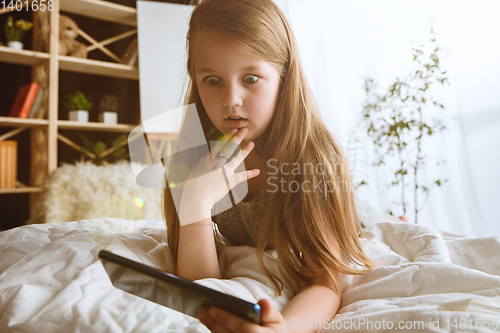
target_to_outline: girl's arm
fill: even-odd
[[[290,300],[282,311],[282,315],[289,332],[316,332],[321,329],[331,327],[330,323],[331,319],[335,316],[340,306],[341,300],[341,291],[335,292],[327,274],[325,273],[318,284],[312,285],[308,285],[304,284],[297,295]],[[339,286],[341,285],[340,281],[341,277],[340,273],[331,271],[337,281]]]
[[[259,301],[262,310],[261,315],[262,326],[257,325],[217,308],[204,309],[200,309],[199,318],[212,332],[232,332],[236,333],[249,332],[266,332],[285,333],[316,332],[324,328],[331,328],[330,320],[337,314],[341,301],[341,290],[336,290],[326,271],[321,275],[317,284],[311,285],[305,284],[301,286],[299,293],[292,298],[287,304],[281,313],[275,308],[265,299]],[[341,251],[337,239],[330,234],[329,238],[331,247],[338,258],[341,258]],[[330,270],[340,288],[341,285],[341,273],[332,269]],[[307,266],[312,265],[310,260],[307,254],[303,254]]]
[[[186,225],[180,226],[177,262],[177,274],[180,276],[190,280],[195,280],[205,278],[222,278],[218,261],[211,219],[209,218],[201,221]]]
[[[283,333],[316,332],[324,328],[332,328],[330,322],[337,312],[339,308],[341,299],[340,293],[335,293],[328,282],[324,284],[320,283],[315,285],[303,285],[298,294],[289,301],[281,313],[275,308],[271,304],[268,299],[262,299],[258,302],[261,307],[261,326],[253,323],[220,309],[213,307],[209,309],[201,308],[199,311],[199,320],[205,325],[214,333],[225,332],[241,333],[245,332],[266,333]],[[334,275],[336,279],[341,274]],[[323,280],[327,279],[325,275]]]
[[[179,237],[177,259],[177,274],[187,279],[194,280],[205,278],[221,278],[211,218],[212,207],[239,183],[256,177],[259,173],[257,169],[235,173],[235,169],[244,161],[255,145],[249,141],[234,159],[228,161],[218,154],[223,151],[226,155],[232,155],[234,150],[243,140],[248,132],[246,128],[232,130],[222,137],[211,152],[199,161],[184,184],[184,188],[180,202],[179,215]],[[221,161],[225,162],[222,167],[215,167]],[[225,150],[230,149],[230,154]]]
[[[330,327],[330,321],[335,316],[339,309],[341,301],[341,292],[340,288],[336,292],[333,283],[325,271],[320,277],[318,284],[311,285],[307,284],[302,285],[298,294],[290,300],[282,311],[282,315],[285,320],[286,325],[294,332],[315,332],[321,329]],[[335,237],[329,234],[329,242],[331,247],[337,257],[341,259],[341,252],[339,244]],[[332,269],[330,271],[335,279],[339,288],[341,285],[341,273]],[[303,255],[307,266],[311,267],[312,263],[308,255],[304,253]]]

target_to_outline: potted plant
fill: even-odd
[[[21,42],[27,31],[31,29],[33,25],[31,22],[23,20],[18,20],[14,22],[12,16],[9,16],[5,25],[4,31],[8,42],[8,46],[14,49],[21,50],[23,49],[23,43]]]
[[[416,68],[404,79],[396,78],[395,82],[391,84],[386,92],[381,94],[376,91],[376,85],[372,79],[366,78],[365,83],[366,99],[363,109],[363,115],[367,125],[367,134],[373,140],[376,161],[372,164],[376,167],[387,165],[390,160],[395,161],[397,166],[392,181],[388,186],[395,186],[400,188],[401,202],[401,214],[404,218],[408,213],[408,205],[407,190],[411,190],[413,194],[414,222],[418,222],[418,214],[426,203],[433,188],[441,186],[448,179],[436,179],[426,182],[419,176],[426,163],[427,156],[422,149],[424,140],[446,129],[442,123],[436,116],[436,112],[445,108],[442,104],[434,99],[434,89],[439,85],[443,85],[449,81],[445,71],[441,69],[441,59],[443,52],[435,32],[431,29],[431,35],[427,45],[419,45],[414,48],[413,60]],[[359,185],[367,185],[366,180]],[[437,165],[445,162],[438,160]],[[424,195],[419,197],[419,192]]]
[[[90,109],[91,109],[93,105],[91,101],[90,97],[85,96],[81,91],[77,90],[75,92],[68,94],[66,99],[65,106],[69,112],[69,120],[73,121],[84,122],[88,122],[89,116],[88,118],[88,113]]]
[[[99,121],[108,124],[117,124],[118,97],[115,95],[107,93],[101,98],[99,107],[100,105]]]
[[[80,151],[82,154],[82,159],[90,153],[95,156],[89,160],[96,165],[101,165],[105,164],[112,163],[125,159],[129,158],[128,149],[124,147],[128,141],[128,137],[125,135],[121,135],[115,138],[109,146],[103,141],[94,142],[89,139],[82,133],[78,132],[83,144],[80,149]]]

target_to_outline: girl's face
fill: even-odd
[[[246,127],[248,131],[243,144],[256,139],[263,133],[271,122],[276,106],[280,84],[280,76],[278,70],[269,62],[257,56],[250,55],[243,45],[205,34],[205,38],[197,43],[194,65],[196,82],[201,99],[208,116],[216,128],[221,132],[225,134],[234,128]]]

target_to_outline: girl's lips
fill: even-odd
[[[244,125],[247,121],[247,119],[233,120],[232,120],[228,118],[224,120],[228,125],[230,127],[235,128],[239,128],[244,126]]]

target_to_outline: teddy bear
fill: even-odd
[[[86,46],[82,43],[76,41],[78,34],[78,25],[72,19],[65,15],[61,15],[59,25],[59,54],[83,58],[87,58],[87,51]]]

